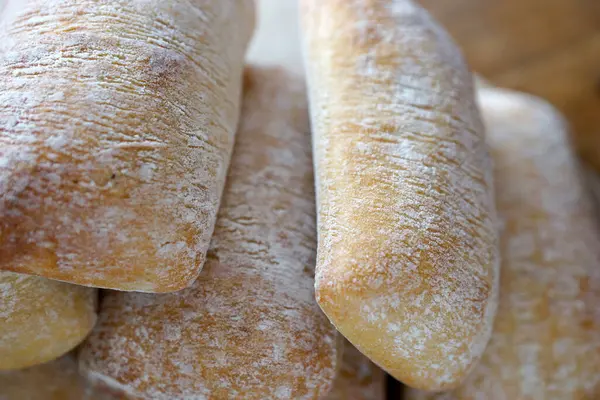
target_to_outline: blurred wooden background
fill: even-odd
[[[472,68],[486,78],[498,85],[528,92],[543,97],[559,108],[567,117],[571,124],[576,144],[582,156],[600,171],[600,0],[419,0],[444,25],[462,48]]]

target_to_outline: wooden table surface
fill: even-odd
[[[584,159],[600,170],[600,0],[421,0],[422,4],[444,25],[462,48],[472,68],[490,81],[498,85],[531,93],[543,97],[559,108],[571,123],[575,143]]]

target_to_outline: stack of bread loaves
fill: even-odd
[[[600,243],[590,201],[565,135],[565,124],[550,107],[537,99],[487,86],[474,91],[473,78],[460,53],[443,29],[412,0],[185,0],[11,0],[0,4],[0,400],[219,399],[294,399],[367,400],[400,399],[400,393],[386,393],[384,371],[409,386],[408,399],[599,399],[600,393]]]

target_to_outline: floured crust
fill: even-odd
[[[325,400],[382,400],[386,399],[386,376],[384,372],[361,353],[351,344],[347,340],[343,340],[343,357],[342,362],[334,383],[333,389],[325,398]]]
[[[600,238],[589,194],[583,184],[581,171],[569,142],[565,122],[551,106],[535,97],[498,89],[481,89],[479,97],[494,161],[498,211],[503,223],[501,241],[502,267],[499,308],[492,338],[480,363],[464,384],[454,392],[441,395],[410,393],[409,399],[463,400],[472,399],[506,400],[523,399],[599,399],[600,394]]]
[[[17,371],[0,372],[0,399],[5,400],[115,400],[119,398],[92,388],[78,372],[76,357],[72,353],[49,363]]]
[[[254,399],[318,399],[329,391],[334,378],[337,358],[335,330],[314,301],[314,270],[316,247],[315,209],[307,103],[304,84],[301,79],[273,69],[250,69],[247,74],[242,121],[215,231],[206,264],[199,278],[192,287],[178,293],[156,296],[128,293],[108,293],[104,299],[99,323],[81,351],[80,363],[83,370],[95,380],[119,389],[131,396],[156,399],[227,398]]]
[[[253,0],[201,0],[179,1],[145,0],[31,0],[25,10],[0,35],[5,51],[0,62],[0,268],[85,285],[124,290],[163,292],[185,288],[195,279],[201,269],[210,240],[232,148],[238,118],[243,56],[253,28]]]
[[[303,0],[301,10],[312,117],[317,184],[319,245],[315,288],[318,302],[335,326],[363,353],[405,384],[426,389],[442,389],[458,385],[478,360],[490,336],[496,302],[498,272],[497,240],[490,159],[484,142],[483,129],[473,97],[472,78],[457,48],[424,10],[408,0]]]
[[[52,360],[66,353],[83,341],[94,325],[96,318],[96,302],[97,290],[49,280],[42,278],[8,272],[0,272],[0,371],[24,368]],[[0,400],[3,398],[0,389]]]

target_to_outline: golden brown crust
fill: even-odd
[[[302,16],[313,125],[313,140],[317,182],[319,243],[316,284],[317,301],[333,323],[361,352],[408,385],[430,389],[454,387],[464,378],[483,352],[491,331],[496,302],[498,268],[497,243],[490,163],[483,136],[483,130],[473,97],[472,80],[458,49],[423,9],[408,0],[302,0]]]
[[[315,208],[306,94],[302,80],[281,71],[269,69],[252,69],[247,74],[241,124],[211,247],[205,267],[196,283],[190,288],[174,294],[156,296],[130,293],[109,293],[104,299],[99,323],[80,353],[81,366],[91,378],[120,389],[133,397],[144,396],[154,399],[195,398],[288,399],[318,399],[330,390],[334,378],[336,363],[336,332],[314,301],[314,268],[316,248]]]
[[[180,1],[144,0],[31,0],[25,10],[0,35],[6,52],[0,59],[0,216],[0,268],[81,284],[123,290],[163,292],[181,289],[189,285],[199,274],[212,233],[238,119],[243,56],[253,28],[253,0],[200,0]]]
[[[494,161],[498,211],[503,223],[501,242],[502,266],[499,307],[492,337],[479,365],[459,389],[442,395],[429,395],[425,393],[409,393],[409,399],[464,400],[509,400],[532,399],[589,400],[600,398],[600,271],[600,238],[589,194],[583,184],[580,167],[569,143],[566,125],[561,116],[548,104],[531,96],[499,89],[481,89],[479,97]]]
[[[92,388],[78,372],[76,358],[72,353],[49,363],[17,371],[0,372],[0,400],[115,400],[119,398]]]
[[[8,272],[0,272],[0,371],[24,368],[50,361],[66,353],[81,343],[93,327],[96,320],[96,302],[97,290],[49,280],[42,278]]]

